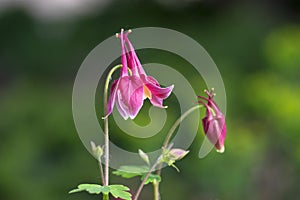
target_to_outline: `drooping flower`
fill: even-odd
[[[160,85],[152,76],[147,76],[135,52],[133,47],[128,38],[128,34],[132,31],[124,32],[123,28],[120,34],[116,34],[119,39],[120,37],[122,50],[121,61],[122,66],[120,78],[112,83],[109,100],[108,101],[108,109],[107,116],[111,114],[115,103],[116,103],[117,108],[121,115],[125,120],[129,118],[134,119],[137,115],[143,104],[144,99],[149,98],[150,102],[155,106],[163,108],[163,99],[167,98],[171,93],[173,86],[165,88],[160,87]],[[131,74],[127,73],[129,68],[131,70]],[[127,50],[129,46],[130,51]]]
[[[130,69],[132,70],[133,74],[138,74],[140,77],[143,83],[144,87],[144,98],[148,98],[153,105],[158,107],[165,108],[165,106],[163,106],[163,99],[166,99],[171,93],[174,87],[174,85],[164,88],[160,87],[160,85],[156,79],[151,76],[148,76],[145,72],[136,54],[133,46],[129,40],[127,36],[126,35],[125,39],[129,47],[128,58],[129,63],[128,64]]]
[[[114,81],[111,86],[110,95],[108,102],[107,112],[107,116],[111,114],[115,103],[116,103],[117,108],[121,115],[125,120],[129,118],[133,119],[137,115],[143,104],[143,97],[144,91],[143,84],[139,76],[133,74],[129,77],[128,71],[127,58],[125,50],[126,50],[125,45],[125,41],[124,37],[128,34],[128,31],[125,35],[122,29],[118,37],[120,37],[122,50],[121,61],[122,66],[121,71],[120,78]]]
[[[221,112],[213,98],[215,94],[213,92],[213,88],[209,91],[205,90],[205,92],[208,96],[208,98],[201,96],[197,97],[207,101],[207,103],[206,103],[201,100],[197,101],[202,104],[206,107],[206,115],[202,120],[204,131],[206,135],[209,140],[215,147],[217,151],[218,152],[223,153],[225,150],[224,141],[225,143],[226,131],[226,127],[225,118],[223,114]]]

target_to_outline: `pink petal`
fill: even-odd
[[[141,79],[142,79],[145,85],[149,90],[151,93],[152,98],[151,96],[150,102],[155,106],[160,107],[164,107],[163,104],[163,99],[167,98],[171,93],[173,89],[174,86],[173,85],[166,88],[161,88],[157,80],[150,76],[147,76],[141,75]]]
[[[122,50],[121,61],[122,67],[121,71],[121,75],[122,77],[124,76],[128,76],[128,68],[127,64],[126,51],[125,41],[124,37],[125,37],[122,29],[121,32],[120,37]]]
[[[127,47],[126,49],[127,53],[126,53],[128,64],[129,69],[131,70],[133,75],[138,76],[139,76],[138,70],[136,66],[136,64],[131,52],[128,52]]]
[[[118,86],[119,80],[115,80],[112,84],[111,86],[109,99],[108,101],[107,108],[107,112],[106,116],[110,115],[111,114],[113,110],[113,105],[114,107],[117,91],[117,89],[116,89]]]
[[[159,98],[164,99],[168,97],[171,93],[174,87],[174,85],[168,86],[170,87],[162,88],[162,87],[151,84],[145,84],[150,91],[151,91],[152,95],[153,97],[153,95],[158,97]]]
[[[117,107],[120,113],[125,120],[129,117],[132,119],[135,118],[141,108],[143,104],[143,91],[144,93],[143,85],[142,81],[136,76],[132,76],[130,77],[126,76],[121,78],[119,84],[117,95],[117,99],[118,99],[117,103]]]
[[[125,37],[124,38],[128,45],[130,50],[130,54],[133,62],[134,64],[131,66],[129,67],[136,67],[138,71],[139,74],[142,75],[140,74],[145,74],[145,73],[144,69],[143,69],[141,64],[137,56],[133,46],[129,40],[127,36]]]
[[[159,98],[156,96],[152,95],[152,99],[151,97],[150,101],[152,104],[153,105],[157,107],[164,108],[163,103],[163,99]]]
[[[117,100],[116,102],[116,106],[121,116],[126,120],[127,120],[129,116],[127,110],[126,111],[126,106],[123,105],[121,98],[122,98],[119,90],[118,92]]]
[[[147,82],[148,82],[154,85],[160,86],[159,82],[153,77],[151,76],[144,76],[146,75],[140,77],[143,79],[144,78],[146,83]]]
[[[132,119],[134,119],[137,115],[139,111],[143,105],[144,100],[143,97],[144,90],[143,86],[141,87],[140,87],[133,93],[132,94],[130,98],[130,103],[129,101],[130,108],[129,106],[130,110],[129,110],[130,112],[129,117]]]
[[[222,151],[223,151],[226,134],[226,126],[224,116],[215,116],[213,119],[209,120],[208,121],[208,117],[203,118],[202,122],[203,124],[204,130],[207,137],[217,150]]]

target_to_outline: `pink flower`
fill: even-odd
[[[207,101],[207,103],[204,102],[200,100],[198,102],[202,104],[206,107],[206,115],[202,120],[204,131],[206,135],[209,140],[215,147],[218,152],[223,153],[225,149],[224,145],[226,134],[226,127],[225,118],[224,116],[219,109],[217,105],[213,99],[214,95],[213,93],[213,89],[209,92],[206,89],[205,92],[208,96],[208,98],[202,96],[198,96],[198,97]]]
[[[163,108],[167,108],[163,105],[163,99],[166,99],[171,93],[173,89],[174,85],[164,88],[160,87],[160,85],[156,79],[151,76],[147,76],[136,54],[133,46],[129,40],[127,36],[125,39],[129,47],[130,52],[129,50],[128,54],[129,67],[132,71],[133,74],[138,75],[141,79],[143,83],[144,87],[144,98],[149,98],[150,102],[155,106]]]
[[[128,38],[128,35],[131,31],[124,33],[123,28],[120,34],[116,34],[119,39],[120,37],[122,50],[121,61],[122,66],[120,78],[112,83],[109,100],[108,101],[108,111],[107,116],[111,114],[115,103],[116,103],[117,108],[121,115],[125,120],[129,118],[134,119],[137,115],[143,104],[144,99],[148,98],[153,105],[158,107],[165,108],[163,105],[163,99],[167,98],[170,95],[173,88],[173,85],[169,87],[165,88],[160,87],[160,85],[152,76],[147,76],[137,56],[133,47]],[[128,73],[128,69],[130,69],[132,74],[130,76]],[[127,50],[129,46],[130,51]]]

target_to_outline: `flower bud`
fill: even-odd
[[[207,101],[207,103],[206,103],[201,100],[197,101],[202,104],[206,107],[206,115],[202,120],[202,122],[205,134],[209,140],[215,147],[217,152],[222,153],[225,151],[224,142],[225,142],[226,132],[226,127],[225,118],[223,114],[221,112],[213,98],[215,94],[214,95],[213,90],[212,88],[210,92],[209,93],[206,89],[205,92],[208,96],[208,98],[201,96],[197,97]]]
[[[174,160],[179,160],[186,156],[189,152],[190,151],[186,151],[182,149],[176,148],[172,149],[171,149],[169,153],[171,159]]]
[[[103,150],[99,145],[95,146],[97,145],[92,141],[90,142],[92,149],[93,155],[98,159],[96,160],[100,161],[100,159],[103,154]]]
[[[143,160],[144,161],[148,164],[146,165],[150,165],[150,163],[148,155],[140,149],[138,151],[139,155]]]
[[[173,167],[178,171],[180,170],[174,165],[175,161],[179,160],[186,156],[189,152],[182,149],[176,148],[171,149],[172,145],[172,144],[167,148],[163,148],[162,158],[162,162],[164,162],[168,164],[168,165]]]

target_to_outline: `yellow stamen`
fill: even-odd
[[[148,89],[146,85],[144,85],[144,98],[148,98],[151,99],[152,97],[151,91]]]

